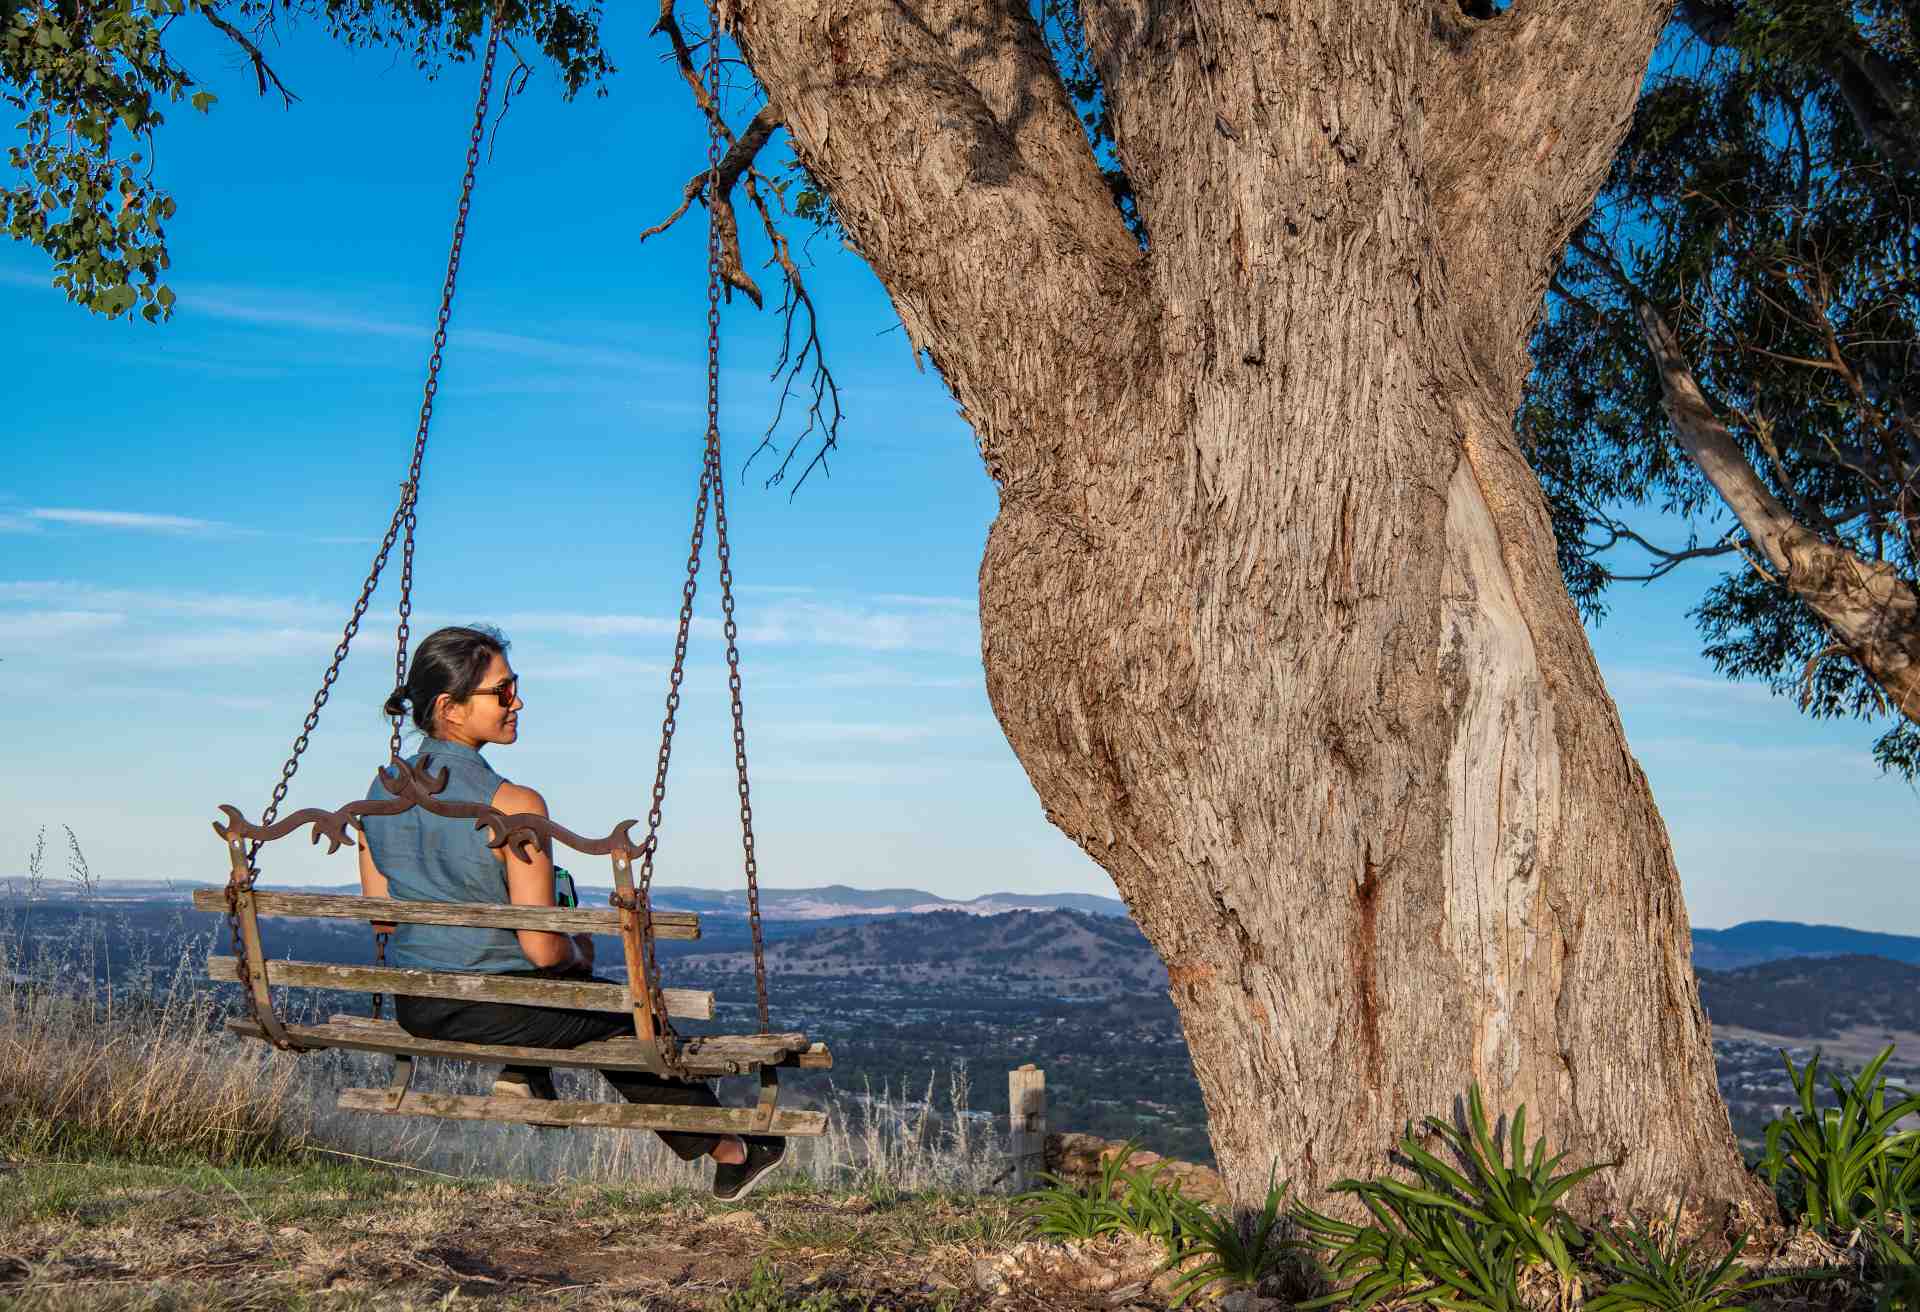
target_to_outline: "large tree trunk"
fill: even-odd
[[[1411,0],[1084,0],[1093,46],[1152,245],[1143,255],[1115,212],[1023,0],[738,0],[734,30],[805,160],[965,410],[1002,497],[981,573],[984,654],[992,702],[1051,819],[1104,865],[1169,968],[1220,1161],[1238,1198],[1262,1196],[1271,1165],[1311,1198],[1341,1176],[1378,1173],[1406,1120],[1456,1111],[1470,1082],[1580,1160],[1619,1161],[1582,1191],[1580,1206],[1752,1196],[1721,1104],[1670,844],[1559,577],[1542,494],[1510,436],[1529,328],[1566,235],[1591,204],[1665,14],[1661,0],[1523,0],[1485,24]]]

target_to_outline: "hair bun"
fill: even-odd
[[[408,691],[405,687],[399,687],[387,698],[383,708],[384,712],[387,716],[400,716],[405,714],[411,700]]]

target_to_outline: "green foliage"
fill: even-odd
[[[1592,1261],[1617,1278],[1601,1292],[1585,1300],[1587,1312],[1737,1312],[1743,1306],[1735,1301],[1757,1289],[1809,1278],[1807,1273],[1750,1278],[1737,1263],[1749,1237],[1743,1234],[1717,1262],[1704,1255],[1705,1237],[1683,1240],[1678,1237],[1679,1208],[1677,1204],[1664,1241],[1637,1220],[1624,1234],[1604,1226],[1592,1236]]]
[[[138,149],[164,121],[163,107],[192,93],[193,106],[204,111],[213,101],[161,47],[161,26],[203,0],[119,0],[94,13],[52,0],[12,1],[0,21],[0,97],[24,115],[7,159],[20,180],[0,192],[0,224],[9,235],[44,249],[54,261],[53,283],[77,303],[113,318],[138,307],[148,322],[170,316],[174,293],[159,279],[168,262],[163,223],[175,213],[173,199],[153,185],[148,156]]]
[[[1733,553],[1747,542],[1704,476],[1675,445],[1633,303],[1648,301],[1670,322],[1699,385],[1774,496],[1811,532],[1910,582],[1920,581],[1919,521],[1904,498],[1920,447],[1920,233],[1912,219],[1920,194],[1920,72],[1910,11],[1900,0],[1691,0],[1680,6],[1592,214],[1579,229],[1551,286],[1515,428],[1547,493],[1567,587],[1590,619],[1605,615],[1605,590],[1618,577],[1644,577],[1607,552],[1623,540],[1623,507],[1645,507],[1688,518],[1698,536],[1655,546],[1718,552],[1726,570],[1694,613],[1708,658],[1729,678],[1763,680],[1815,717],[1879,717],[1890,708],[1854,663],[1829,651],[1832,637],[1810,608]],[[1874,746],[1881,764],[1911,773],[1920,765],[1920,729],[1897,719]],[[1677,564],[1654,556],[1649,571]]]
[[[1175,1308],[1217,1283],[1223,1282],[1249,1290],[1282,1267],[1290,1250],[1301,1247],[1297,1241],[1276,1239],[1288,1184],[1274,1181],[1271,1172],[1269,1189],[1261,1211],[1243,1222],[1231,1209],[1218,1210],[1195,1207],[1182,1218],[1184,1245],[1171,1247],[1162,1272],[1177,1267],[1190,1256],[1199,1256],[1202,1261],[1181,1273],[1174,1283]]]
[[[1119,1232],[1125,1228],[1125,1217],[1113,1195],[1119,1167],[1129,1153],[1129,1148],[1103,1164],[1100,1182],[1083,1188],[1052,1173],[1041,1173],[1039,1178],[1046,1182],[1043,1187],[1016,1195],[1014,1201],[1035,1233],[1047,1238],[1085,1240]]]
[[[1880,1213],[1866,1231],[1866,1239],[1875,1272],[1875,1312],[1920,1312],[1920,1226],[1916,1226],[1913,1208],[1904,1204]]]
[[[1547,1157],[1544,1136],[1526,1152],[1524,1106],[1515,1112],[1506,1146],[1492,1134],[1477,1084],[1469,1090],[1466,1131],[1433,1116],[1425,1124],[1458,1153],[1472,1171],[1471,1178],[1441,1161],[1407,1134],[1399,1147],[1416,1174],[1413,1184],[1387,1177],[1339,1181],[1332,1189],[1356,1195],[1374,1219],[1369,1226],[1355,1226],[1301,1205],[1294,1214],[1312,1245],[1331,1252],[1326,1273],[1343,1291],[1302,1307],[1350,1300],[1360,1312],[1384,1300],[1504,1308],[1515,1305],[1518,1273],[1527,1266],[1545,1265],[1567,1286],[1579,1278],[1573,1252],[1582,1242],[1581,1233],[1560,1205],[1567,1192],[1606,1164],[1555,1174],[1566,1153]]]
[[[1847,1234],[1877,1213],[1905,1204],[1913,1195],[1920,1173],[1915,1157],[1920,1131],[1892,1132],[1899,1119],[1920,1112],[1920,1097],[1887,1086],[1882,1069],[1895,1050],[1890,1044],[1856,1076],[1829,1076],[1828,1085],[1838,1105],[1822,1110],[1817,1104],[1818,1053],[1800,1070],[1783,1050],[1782,1058],[1801,1105],[1768,1126],[1763,1168],[1779,1192],[1783,1175],[1790,1173],[1802,1196],[1799,1219],[1808,1226],[1831,1235]]]
[[[1122,1173],[1122,1185],[1116,1201],[1124,1230],[1158,1241],[1171,1254],[1182,1254],[1209,1215],[1204,1208],[1184,1194],[1177,1182],[1164,1181],[1160,1177],[1168,1163],[1161,1162],[1143,1170],[1128,1170]]]
[[[45,251],[52,263],[52,284],[74,302],[110,318],[136,311],[149,323],[171,318],[176,294],[161,280],[170,263],[164,224],[176,214],[175,202],[154,176],[155,143],[169,107],[184,100],[197,112],[208,112],[218,100],[171,55],[167,42],[177,23],[203,20],[247,55],[263,95],[271,83],[291,102],[253,38],[283,19],[315,18],[337,39],[354,46],[393,45],[409,49],[418,68],[432,76],[446,60],[469,57],[493,7],[480,0],[228,0],[107,0],[96,6],[67,0],[0,0],[0,101],[22,114],[6,154],[14,179],[0,189],[0,231]],[[599,45],[597,4],[579,10],[560,0],[526,0],[506,6],[512,31],[531,38],[554,63],[569,96],[613,71]]]

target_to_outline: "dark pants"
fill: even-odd
[[[563,1049],[602,1039],[635,1036],[633,1015],[486,1002],[473,1003],[444,999],[397,996],[395,1012],[399,1025],[412,1036],[449,1041]],[[710,1107],[721,1105],[708,1082],[683,1081],[639,1071],[604,1070],[602,1074],[624,1098],[633,1103]],[[713,1135],[659,1131],[659,1138],[682,1160],[693,1160],[709,1153],[721,1140]],[[539,970],[506,973],[519,976],[552,978]]]

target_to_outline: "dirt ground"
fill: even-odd
[[[401,1310],[516,1309],[591,1312],[608,1309],[684,1312],[932,1312],[1132,1305],[1126,1285],[1111,1285],[1091,1302],[1056,1291],[988,1294],[981,1288],[977,1265],[1025,1238],[1007,1205],[997,1200],[882,1199],[773,1187],[737,1206],[722,1206],[689,1194],[642,1195],[595,1189],[472,1182],[347,1168],[234,1170],[45,1163],[0,1169],[0,1309],[274,1312],[281,1309]]]

